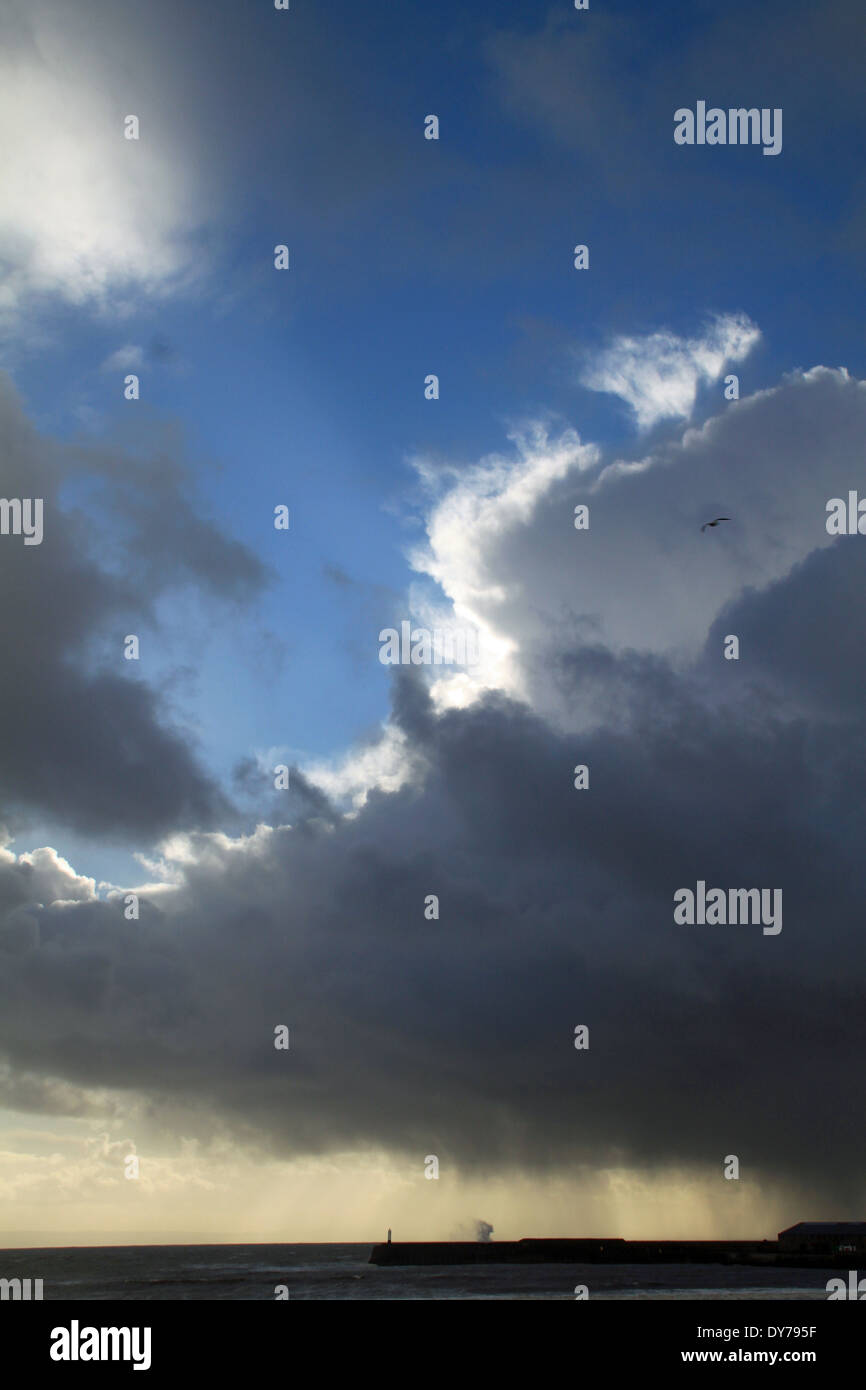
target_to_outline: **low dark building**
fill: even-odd
[[[823,1254],[841,1254],[866,1252],[866,1222],[801,1222],[779,1233],[778,1238],[780,1249],[787,1252]]]

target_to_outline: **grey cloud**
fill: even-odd
[[[128,632],[152,631],[156,599],[172,587],[195,586],[203,596],[242,603],[266,583],[267,572],[255,556],[198,515],[184,470],[168,453],[138,460],[119,451],[61,448],[35,434],[8,383],[0,380],[0,493],[6,497],[41,496],[46,504],[43,544],[29,547],[13,534],[0,538],[0,574],[5,599],[0,626],[5,661],[0,682],[0,723],[6,732],[0,752],[0,796],[7,821],[22,807],[94,833],[152,838],[182,824],[208,825],[231,814],[229,803],[196,761],[190,739],[174,725],[159,693],[121,667],[122,641]],[[103,489],[100,525],[91,513],[63,508],[60,486],[89,472],[97,476]]]
[[[805,713],[859,726],[866,683],[866,625],[862,597],[866,589],[866,553],[858,536],[835,538],[830,548],[814,552],[794,569],[785,585],[776,585],[731,604],[713,626],[707,644],[707,666],[721,650],[725,634],[731,632],[740,637],[742,658],[752,678],[759,678],[773,698],[796,702]]]
[[[111,1099],[92,1094],[68,1084],[25,1073],[15,1073],[7,1066],[0,1066],[0,1103],[6,1109],[13,1111],[76,1117],[111,1117],[117,1112],[117,1103]]]
[[[248,757],[241,758],[233,769],[232,779],[239,795],[243,796],[251,809],[247,816],[247,820],[254,816],[256,822],[272,825],[318,818],[334,822],[339,816],[326,794],[295,766],[286,762],[281,754],[279,761],[289,768],[289,786],[278,790],[273,788],[274,768],[265,768],[255,759]]]

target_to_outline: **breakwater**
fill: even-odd
[[[777,1241],[735,1240],[710,1241],[700,1240],[629,1240],[621,1238],[565,1238],[535,1239],[529,1238],[517,1241],[399,1242],[377,1244],[370,1254],[370,1263],[381,1265],[413,1265],[511,1263],[636,1264],[695,1263],[746,1264],[794,1267],[835,1267],[850,1264],[850,1256],[797,1254],[781,1249]]]

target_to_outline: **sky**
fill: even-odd
[[[42,542],[0,533],[0,1239],[11,1245],[189,1240],[451,1239],[491,1222],[496,1238],[554,1235],[770,1237],[795,1220],[858,1219],[865,1195],[856,1087],[866,1040],[861,897],[865,539],[827,531],[827,502],[866,488],[866,196],[863,14],[852,0],[707,3],[459,4],[165,0],[0,0],[0,495],[44,501]],[[675,112],[698,106],[781,111],[782,147],[675,142]],[[675,921],[674,894],[697,885],[782,893],[782,925]],[[477,662],[384,664],[381,633],[400,626],[478,635]]]

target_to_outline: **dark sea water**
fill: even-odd
[[[275,1286],[287,1285],[290,1299],[325,1300],[421,1300],[425,1299],[518,1300],[573,1299],[575,1285],[586,1284],[591,1299],[790,1300],[827,1299],[826,1282],[840,1271],[743,1268],[715,1265],[513,1265],[381,1267],[368,1264],[372,1245],[323,1244],[275,1245],[244,1245],[76,1247],[0,1250],[0,1278],[42,1278],[44,1300],[275,1300]]]

